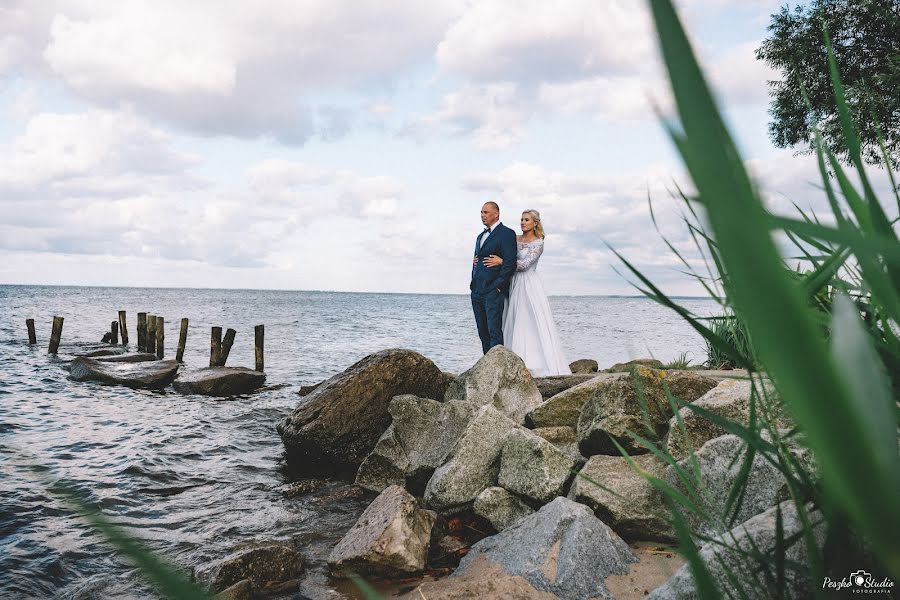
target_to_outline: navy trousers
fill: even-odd
[[[493,288],[484,293],[472,292],[471,299],[479,336],[482,343],[483,353],[487,353],[492,347],[503,344],[502,318],[504,309],[505,295]]]

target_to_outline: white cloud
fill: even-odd
[[[0,148],[0,187],[5,198],[14,198],[21,194],[55,197],[133,193],[154,180],[166,180],[170,185],[193,185],[186,172],[199,159],[175,150],[172,137],[131,113],[93,110],[81,114],[39,113],[28,119],[24,133],[5,148]]]
[[[567,0],[551,3],[534,0],[522,2],[506,2],[502,0],[489,0],[472,4],[466,12],[447,32],[437,49],[437,61],[445,72],[473,81],[515,81],[520,82],[565,81],[591,76],[630,71],[650,58],[653,48],[646,9],[643,4],[622,0],[610,0],[600,3],[589,0]]]
[[[244,137],[269,136],[286,143],[303,143],[316,129],[312,101],[317,94],[351,91],[368,86],[386,86],[408,68],[426,61],[457,9],[457,0],[423,3],[408,0],[347,2],[268,0],[253,3],[208,1],[194,2],[131,0],[112,4],[95,0],[60,0],[49,30],[50,41],[42,53],[49,67],[79,96],[102,105],[116,107],[126,102],[142,113],[203,134],[226,134]],[[322,118],[326,137],[335,135],[333,113]],[[349,122],[345,116],[339,125]]]

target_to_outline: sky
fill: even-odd
[[[275,289],[436,293],[467,293],[474,241],[481,228],[479,212],[485,200],[499,203],[503,223],[517,229],[521,210],[539,209],[547,236],[539,269],[548,294],[635,294],[608,243],[673,294],[701,294],[653,228],[647,199],[651,197],[660,228],[692,261],[699,260],[670,193],[675,182],[686,186],[683,168],[663,132],[654,106],[665,113],[672,107],[646,5],[641,0],[256,0],[121,0],[0,0],[0,284],[28,284]],[[681,0],[676,3],[748,165],[774,207],[823,206],[811,158],[773,147],[768,138],[768,81],[779,77],[753,56],[779,3],[768,0]]]

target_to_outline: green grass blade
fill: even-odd
[[[788,277],[769,232],[767,215],[727,131],[672,4],[666,0],[650,0],[650,4],[684,133],[671,136],[690,172],[706,210],[713,235],[718,242],[735,303],[747,325],[762,362],[802,427],[821,464],[823,486],[873,542],[895,575],[900,572],[900,484],[900,464],[885,464],[879,446],[868,441],[865,417],[858,414],[849,383],[839,373],[799,287]],[[864,494],[862,490],[877,488],[880,494]],[[854,440],[852,444],[835,444],[840,439]]]

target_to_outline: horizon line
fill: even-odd
[[[59,284],[9,283],[0,283],[0,287],[36,287],[113,289],[118,288],[131,289],[166,290],[198,290],[221,291],[248,291],[289,292],[359,294],[423,295],[448,296],[469,296],[467,293],[376,291],[356,291],[312,289],[270,288],[246,288],[212,287],[155,286],[109,285]],[[595,297],[652,299],[642,294],[635,295],[627,294],[598,294],[586,293],[584,294],[551,294],[547,297]],[[712,300],[709,296],[697,296],[672,294],[669,298]]]

